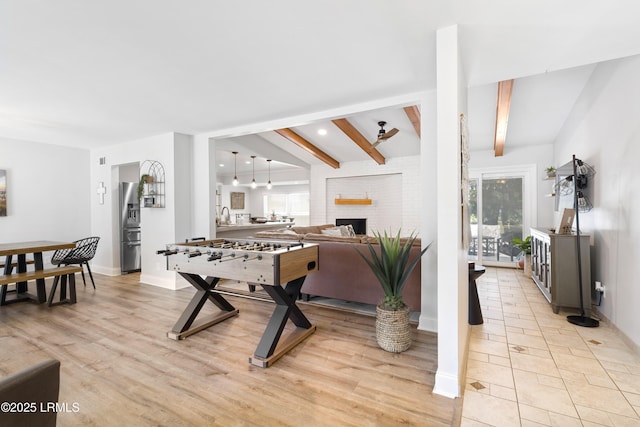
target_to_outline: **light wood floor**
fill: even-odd
[[[401,354],[386,353],[375,345],[375,318],[304,304],[300,304],[304,313],[316,327],[318,331],[266,370],[248,364],[274,306],[270,303],[227,297],[240,311],[239,315],[181,341],[169,340],[166,336],[193,294],[193,289],[172,291],[138,283],[137,274],[112,278],[95,274],[97,292],[78,281],[78,304],[51,307],[24,302],[0,307],[0,375],[6,375],[48,358],[61,360],[60,402],[78,405],[80,411],[58,414],[58,426],[94,425],[99,426],[147,425],[178,426],[394,426],[398,425],[435,426],[459,425],[462,402],[432,394],[437,359],[435,334],[414,330],[414,342],[410,350]]]

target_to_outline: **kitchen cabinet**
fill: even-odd
[[[531,228],[531,250],[532,278],[545,297],[550,303],[554,313],[558,313],[560,308],[580,308],[577,243],[576,234],[554,234],[547,229],[537,228]],[[580,239],[580,248],[582,264],[582,291],[585,313],[589,317],[591,310],[590,240],[589,235],[581,234]]]

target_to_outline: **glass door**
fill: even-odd
[[[524,238],[529,232],[530,223],[527,211],[529,204],[524,202],[530,199],[526,193],[529,172],[525,169],[506,171],[474,171],[470,173],[469,189],[470,241],[468,253],[469,259],[483,265],[515,267],[521,252],[510,241],[515,237]]]

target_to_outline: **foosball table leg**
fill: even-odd
[[[315,332],[316,326],[311,324],[296,304],[300,289],[306,276],[300,278],[287,283],[286,287],[265,285],[261,285],[275,302],[276,307],[253,356],[248,359],[251,364],[264,368],[269,366],[299,343]],[[280,342],[281,335],[289,318],[296,326],[296,330],[293,331]]]
[[[191,300],[174,326],[171,331],[167,332],[167,337],[176,340],[180,340],[227,319],[238,314],[239,310],[232,306],[228,301],[219,294],[212,292],[220,279],[209,277],[205,279],[198,275],[185,273],[179,273],[198,290]],[[215,304],[222,312],[204,318],[194,323],[203,306],[207,300]]]

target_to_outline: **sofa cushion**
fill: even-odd
[[[334,227],[332,228],[328,228],[321,230],[321,234],[329,236],[338,237],[343,237],[344,235],[340,227]]]
[[[355,231],[352,224],[349,224],[341,226],[343,231],[343,235],[345,235],[351,237],[355,237],[356,235]]]
[[[336,226],[332,224],[325,224],[323,225],[312,226],[300,227],[292,227],[292,230],[301,235],[304,235],[308,233],[321,233],[322,230],[328,228],[332,228]]]
[[[363,236],[362,241],[362,243],[370,243],[376,245],[378,244],[378,240],[376,237],[372,236]],[[421,246],[421,240],[420,238],[416,238],[413,243],[412,246]],[[401,244],[403,244],[410,238],[406,237],[401,237],[400,240]]]
[[[352,225],[342,225],[329,228],[325,228],[321,230],[321,234],[324,234],[338,237],[342,236],[343,237],[355,237],[356,235]]]
[[[280,229],[276,230],[272,230],[262,231],[254,233],[254,237],[257,238],[281,240],[300,240],[303,236],[298,234],[294,231],[290,229]]]
[[[348,237],[342,236],[337,236],[320,233],[308,233],[304,235],[303,241],[307,241],[311,242],[318,241],[329,241],[333,242],[354,243],[361,243],[361,236]]]

